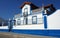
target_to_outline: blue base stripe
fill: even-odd
[[[60,37],[60,30],[18,30],[14,29],[16,30],[12,30],[12,32],[23,34],[27,34],[38,35],[50,36],[53,36]]]
[[[8,32],[10,30],[6,29],[0,29],[0,32]]]
[[[20,34],[26,34],[37,35],[49,36],[51,36],[60,37],[60,30],[20,30],[14,29],[10,32],[12,32]],[[0,32],[9,32],[8,29],[0,29]]]

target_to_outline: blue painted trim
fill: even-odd
[[[60,30],[21,30],[13,29],[12,32],[20,34],[26,34],[37,35],[49,36],[51,36],[60,37]]]
[[[47,18],[48,17],[44,16],[44,28],[47,29]]]
[[[9,29],[0,29],[0,32],[9,32]]]
[[[32,16],[32,24],[37,24],[37,16]],[[36,17],[36,23],[33,22],[33,18]]]
[[[26,34],[37,35],[49,36],[60,37],[60,30],[29,30],[25,29],[27,30],[21,30],[23,29],[19,30],[21,29],[12,29],[11,33],[12,32],[20,34]],[[0,32],[9,32],[8,29],[0,29]]]

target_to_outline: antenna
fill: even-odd
[[[42,9],[44,12],[44,0],[42,0]]]
[[[44,0],[42,0],[42,7],[44,7]]]

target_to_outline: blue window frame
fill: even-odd
[[[37,16],[33,16],[32,19],[32,24],[37,24]]]

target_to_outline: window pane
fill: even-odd
[[[37,22],[37,17],[35,16],[33,16],[32,21],[33,24],[36,24]]]
[[[17,21],[17,24],[20,25],[20,21]]]
[[[20,25],[20,19],[18,19],[17,22],[18,25]]]

